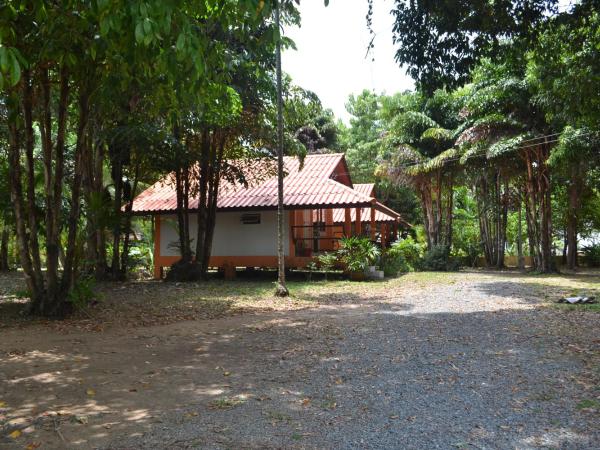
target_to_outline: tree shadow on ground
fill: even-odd
[[[20,353],[0,355],[2,371],[1,399],[9,406],[2,411],[12,423],[3,427],[2,443],[14,444],[5,433],[35,424],[18,442],[41,441],[48,449],[67,446],[56,432],[56,422],[68,445],[107,448],[273,447],[348,448],[438,447],[449,448],[459,442],[478,447],[527,448],[540,441],[547,447],[586,448],[600,437],[592,415],[577,410],[576,404],[586,394],[583,384],[563,382],[573,376],[583,382],[586,354],[570,352],[567,344],[581,345],[595,336],[594,327],[565,328],[557,345],[557,328],[549,325],[536,309],[442,313],[399,314],[423,303],[389,305],[389,298],[374,297],[360,315],[346,317],[342,303],[330,309],[340,314],[324,314],[320,309],[265,316],[181,324],[124,334],[63,336],[43,335],[24,340]],[[371,306],[379,306],[380,315],[373,315]],[[364,298],[351,296],[349,302],[362,302]]]

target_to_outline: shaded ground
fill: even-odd
[[[469,272],[452,274],[412,274],[386,282],[360,283],[343,282],[291,283],[293,299],[283,302],[272,299],[270,282],[212,282],[195,287],[148,283],[99,286],[103,294],[100,304],[68,322],[32,323],[19,317],[13,294],[18,287],[0,288],[0,318],[0,447],[19,448],[143,448],[600,448],[600,387],[600,314],[593,308],[548,306],[559,295],[600,291],[599,274],[536,277],[510,273]]]

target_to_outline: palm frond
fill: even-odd
[[[508,137],[500,139],[489,147],[486,154],[488,159],[492,159],[504,156],[509,153],[513,152],[523,145],[523,142],[532,137],[532,135],[528,133],[523,133],[516,136]]]
[[[453,131],[444,128],[436,127],[432,127],[424,131],[421,136],[421,140],[433,141],[438,142],[452,142],[454,135]]]

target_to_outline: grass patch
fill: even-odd
[[[12,293],[15,298],[22,299],[26,299],[31,298],[31,294],[29,290],[21,288],[16,290]]]
[[[209,408],[217,410],[227,410],[232,409],[241,405],[245,403],[246,399],[239,396],[235,397],[222,397],[214,400],[209,403]]]
[[[600,313],[600,303],[590,304],[574,304],[554,303],[554,306],[559,309],[566,311],[584,311]]]
[[[576,405],[577,409],[600,409],[600,401],[599,401],[592,399],[586,399],[581,401]]]

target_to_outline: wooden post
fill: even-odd
[[[376,209],[372,207],[370,210],[370,237],[371,241],[375,241],[376,237],[376,228],[375,217]]]
[[[386,223],[382,223],[381,226],[381,246],[384,250],[386,248],[387,234],[387,225]]]
[[[355,222],[356,220],[355,227],[355,235],[359,237],[362,233],[361,210],[360,206],[359,208],[356,208],[356,215]]]
[[[294,258],[295,254],[295,231],[294,227],[296,222],[296,211],[294,210],[290,210],[289,212],[288,210],[289,218],[290,229],[289,234],[289,256]]]
[[[236,277],[236,266],[229,261],[225,261],[221,267],[222,272],[223,270],[225,280],[234,280]]]
[[[325,241],[326,245],[324,245],[323,250],[333,250],[334,246],[333,231],[333,209],[329,208],[324,211],[326,228],[325,229],[325,233],[327,240]]]
[[[162,279],[162,268],[160,265],[160,241],[161,237],[160,228],[161,224],[160,215],[154,215],[154,253],[153,258],[154,262],[153,275],[154,279],[158,280]]]
[[[346,237],[350,237],[352,232],[351,212],[351,208],[345,208],[345,216],[344,229],[344,233]]]

